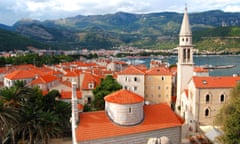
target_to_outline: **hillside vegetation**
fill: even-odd
[[[19,21],[12,26],[16,33],[21,35],[38,41],[45,44],[50,45],[52,49],[80,49],[84,48],[93,49],[112,49],[113,47],[124,46],[131,46],[140,48],[155,49],[170,49],[176,47],[178,44],[178,35],[183,15],[182,13],[168,12],[144,14],[135,14],[120,12],[114,14],[98,15],[84,16],[80,15],[73,17],[55,20],[40,21],[25,19]],[[217,10],[215,11],[210,11],[198,13],[190,13],[189,15],[192,28],[195,48],[202,50],[206,49],[211,50],[234,49],[239,50],[239,42],[238,37],[240,22],[240,13],[229,13]]]
[[[49,47],[45,44],[39,42],[35,40],[31,39],[28,38],[20,35],[13,32],[8,31],[1,29],[0,30],[0,51],[4,51],[19,50],[26,50],[28,46],[31,46],[41,48],[46,48]]]

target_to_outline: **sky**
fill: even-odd
[[[178,12],[183,13],[186,4],[187,2],[188,12],[201,12],[211,10],[222,10],[226,12],[240,12],[240,0],[229,1],[223,0],[167,0],[0,0],[0,23],[8,25],[13,25],[17,21],[23,19],[33,19],[42,21],[47,20],[51,20],[69,17],[73,17],[79,15],[93,15],[112,14],[120,11],[124,12],[135,13],[141,14],[139,13],[164,12]]]

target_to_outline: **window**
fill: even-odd
[[[165,80],[165,77],[163,75],[161,79],[164,80]]]
[[[137,77],[134,77],[134,81],[137,82]]]
[[[133,89],[135,91],[137,91],[137,86],[134,86]]]
[[[94,88],[94,84],[93,83],[89,83],[88,86],[89,89],[93,89]]]
[[[182,38],[183,43],[184,42],[184,38]]]
[[[183,61],[187,60],[186,59],[186,49],[183,49]]]
[[[225,95],[223,93],[220,97],[220,101],[221,103],[225,101]]]
[[[92,97],[87,97],[87,104],[91,104],[92,99],[90,98]]]
[[[129,113],[131,113],[131,108],[129,108]]]
[[[124,86],[124,89],[127,90],[129,88],[126,86]]]
[[[190,60],[190,56],[191,52],[189,48],[187,54],[187,59]]]
[[[158,96],[160,99],[161,95],[161,94],[159,94]]]
[[[208,108],[206,109],[205,110],[205,116],[208,117],[209,116],[209,112],[210,112]]]
[[[160,90],[160,86],[158,86],[159,91]]]
[[[209,103],[210,99],[210,95],[208,93],[205,98],[206,103]]]

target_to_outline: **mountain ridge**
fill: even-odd
[[[128,46],[132,46],[141,48],[160,49],[165,49],[172,48],[173,45],[177,45],[177,39],[183,15],[182,13],[172,12],[166,12],[142,14],[135,14],[123,12],[118,12],[114,14],[98,15],[93,15],[87,16],[79,15],[62,19],[40,21],[36,20],[24,19],[17,22],[12,26],[16,33],[35,40],[54,46],[53,48],[64,49],[86,48],[91,49],[98,49],[102,48],[109,49],[123,45]],[[220,10],[214,10],[210,11],[193,13],[189,13],[189,17],[193,32],[210,28],[240,26],[240,13],[234,13],[224,12]],[[201,40],[201,37],[196,40]]]

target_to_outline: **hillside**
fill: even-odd
[[[25,19],[17,22],[12,28],[18,33],[24,36],[49,44],[54,48],[63,49],[72,49],[79,48],[98,49],[103,48],[108,49],[119,46],[132,46],[141,48],[158,49],[167,49],[176,47],[178,43],[178,35],[183,13],[168,12],[144,14],[134,14],[122,12],[119,12],[114,14],[98,15],[84,16],[80,15],[73,17],[63,19],[42,21]],[[222,26],[231,28],[232,27],[238,28],[240,25],[240,13],[228,13],[216,10],[214,11],[210,11],[198,13],[190,13],[189,15],[194,35],[193,36],[197,48],[202,49],[206,48],[206,43],[210,41],[209,36],[211,40],[215,41],[213,37],[232,37],[231,33],[223,33],[227,35],[219,35],[218,29],[222,29]],[[228,42],[234,47],[238,48],[238,44],[238,40],[229,38],[226,44],[220,46],[224,49],[224,47],[229,48]],[[215,31],[214,27],[217,28],[213,36],[209,35],[208,29]],[[210,49],[217,49],[212,47],[219,47],[219,45],[211,46]],[[218,43],[222,43],[222,39],[220,39]]]
[[[45,44],[43,44],[35,40],[30,39],[22,36],[18,34],[14,33],[10,31],[5,31],[7,30],[0,29],[0,51],[5,51],[22,50],[26,50],[28,46],[31,46],[39,48],[43,48],[50,47]]]

